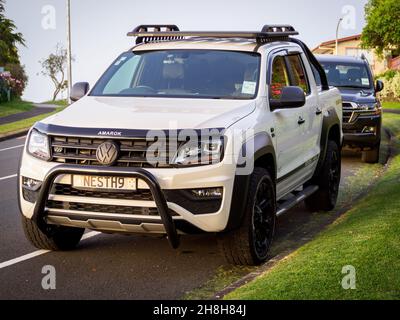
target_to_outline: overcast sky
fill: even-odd
[[[346,18],[340,31],[340,37],[360,33],[364,25],[364,7],[367,0],[251,0],[227,0],[223,1],[213,0],[171,0],[167,1],[157,0],[146,1],[128,0],[71,0],[72,8],[72,48],[75,59],[73,66],[73,82],[87,81],[92,85],[116,56],[133,45],[133,39],[125,35],[138,24],[153,23],[170,23],[177,24],[181,30],[260,30],[264,24],[292,24],[300,33],[300,38],[312,48],[324,41],[335,39],[337,20],[344,15]],[[52,97],[52,83],[40,74],[41,68],[39,61],[53,51],[57,43],[66,44],[66,5],[64,0],[6,0],[6,15],[13,20],[26,40],[26,47],[20,48],[21,61],[25,65],[29,78],[29,84],[24,95],[25,99],[37,102],[48,100]]]

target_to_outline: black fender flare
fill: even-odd
[[[240,169],[244,167],[244,165],[238,165],[235,177],[228,223],[224,231],[226,232],[239,228],[242,222],[246,208],[248,197],[248,191],[251,177],[251,173],[247,174],[240,174]],[[276,158],[275,149],[272,142],[272,139],[267,132],[259,132],[254,137],[254,144],[244,143],[242,147],[242,153],[246,155],[246,163],[251,162],[253,171],[255,162],[262,157],[269,154],[272,158],[274,163],[274,168],[276,168]],[[276,182],[276,169],[272,177]]]
[[[332,128],[337,125],[341,131],[341,122],[337,114],[337,113],[333,107],[332,107],[327,110],[323,112],[323,119],[321,132],[320,149],[320,155],[317,167],[313,177],[318,176],[326,157],[326,152],[328,144],[329,136]],[[339,135],[339,150],[342,147],[343,137]]]

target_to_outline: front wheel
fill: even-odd
[[[83,234],[85,229],[62,226],[48,225],[47,226],[48,231],[45,235],[35,222],[29,219],[22,215],[22,224],[26,237],[36,248],[54,251],[58,251],[69,250],[74,249],[78,244]]]
[[[335,208],[337,200],[341,175],[341,156],[339,148],[336,142],[330,140],[328,143],[324,162],[318,176],[314,177],[311,182],[311,184],[319,186],[319,190],[305,200],[306,205],[309,210],[313,212],[320,211],[329,211]]]
[[[251,178],[246,209],[242,224],[239,228],[229,232],[220,234],[218,240],[221,250],[224,256],[229,263],[239,265],[257,265],[263,262],[267,259],[269,250],[274,235],[276,216],[276,205],[275,188],[274,183],[268,171],[262,168],[256,168],[252,174]]]

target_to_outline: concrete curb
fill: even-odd
[[[29,128],[27,129],[23,129],[13,132],[2,135],[0,135],[0,142],[11,139],[16,138],[23,136],[27,134],[29,130]]]

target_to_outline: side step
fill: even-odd
[[[280,203],[278,202],[277,212],[276,215],[279,216],[285,213],[298,204],[316,192],[319,188],[318,186],[312,185],[313,186],[309,186],[301,191],[297,192],[294,196],[287,200]]]

